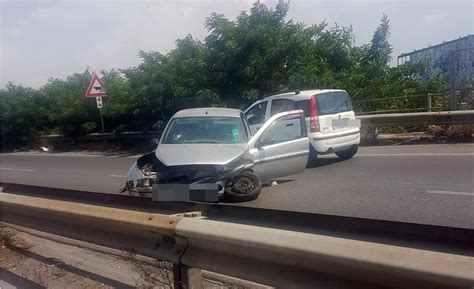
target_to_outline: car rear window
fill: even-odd
[[[323,115],[334,114],[347,111],[351,111],[352,109],[351,101],[349,95],[345,92],[327,92],[329,93],[317,94],[316,96],[319,115]],[[304,111],[306,117],[311,117],[311,107],[310,100],[293,101],[289,99],[278,99],[272,101],[271,116],[279,112],[291,110],[295,109],[299,110],[300,109]]]
[[[352,110],[351,105],[350,99],[347,93],[343,92],[330,92],[316,95],[317,105],[319,115],[323,115],[334,114],[338,113]]]
[[[319,111],[319,115],[325,115],[338,113],[352,110],[351,102],[350,98],[348,94],[344,92],[330,92],[316,95],[318,111]],[[308,100],[295,101],[295,109],[300,109],[304,111],[306,117],[311,117],[311,106],[309,98]]]

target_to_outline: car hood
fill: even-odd
[[[238,157],[244,153],[246,149],[246,144],[159,144],[155,152],[156,156],[161,162],[167,166],[188,165],[204,164],[223,165]]]

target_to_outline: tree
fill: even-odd
[[[76,73],[70,76],[65,80],[51,78],[39,91],[43,96],[49,100],[47,110],[46,116],[54,131],[58,133],[62,133],[68,135],[74,135],[84,133],[81,128],[84,123],[92,121],[96,123],[100,123],[99,117],[94,98],[86,98],[84,95],[92,75],[88,70],[82,73]]]
[[[370,46],[367,51],[366,56],[366,61],[372,64],[372,68],[381,69],[388,68],[388,64],[391,58],[391,54],[393,50],[391,45],[388,40],[390,36],[390,28],[388,16],[385,14],[383,14],[380,25],[376,29],[372,38]]]
[[[31,135],[44,129],[48,124],[45,114],[47,113],[48,99],[44,98],[39,92],[31,88],[9,82],[4,89],[0,90],[0,112],[1,134],[1,139],[0,143],[15,143],[19,141],[26,142]]]
[[[232,21],[221,14],[212,13],[204,22],[209,34],[202,42],[189,35],[176,41],[176,48],[165,54],[155,51],[139,51],[140,64],[136,67],[102,72],[107,95],[104,99],[103,113],[106,130],[113,131],[162,129],[164,125],[177,110],[192,107],[217,106],[244,108],[265,94],[295,89],[336,88],[346,89],[353,97],[355,107],[361,111],[423,106],[425,93],[443,91],[446,86],[443,80],[435,78],[427,81],[420,78],[426,68],[423,64],[389,67],[391,53],[389,17],[384,14],[369,43],[355,47],[352,26],[346,27],[335,24],[332,28],[325,22],[310,26],[286,19],[289,9],[289,2],[281,1],[274,7],[268,7],[257,0],[249,11],[242,12]],[[51,79],[39,89],[28,88],[10,83],[0,91],[0,103],[3,138],[27,139],[31,134],[52,132],[74,135],[100,131],[99,117],[94,98],[85,98],[84,94],[92,74],[87,70],[82,73],[76,73],[64,79]],[[420,95],[416,98],[380,101],[386,97]]]

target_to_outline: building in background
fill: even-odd
[[[408,53],[404,53],[398,56],[397,63],[399,65],[410,62],[411,63],[427,62],[428,68],[425,75],[422,75],[423,78],[428,79],[435,76],[441,76],[454,83],[453,88],[456,90],[474,86],[474,35],[469,35],[461,38],[425,48]],[[452,68],[453,71],[454,79],[449,76],[449,72]],[[450,60],[454,64],[450,67]]]

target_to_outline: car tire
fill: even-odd
[[[350,149],[344,150],[339,152],[335,152],[336,155],[340,158],[344,160],[350,159],[351,158],[357,153],[358,149],[358,145],[352,145]]]
[[[249,201],[257,199],[260,193],[261,193],[262,185],[261,181],[259,177],[250,171],[246,171],[241,174],[237,176],[232,178],[226,185],[224,193],[224,201],[235,202],[242,202]],[[250,184],[252,188],[245,189],[245,193],[238,190],[236,190],[235,186],[238,181],[244,181],[244,185],[246,184]]]
[[[307,164],[307,168],[311,168],[316,166],[317,160],[317,153],[316,151],[310,143],[309,148],[309,152]]]

